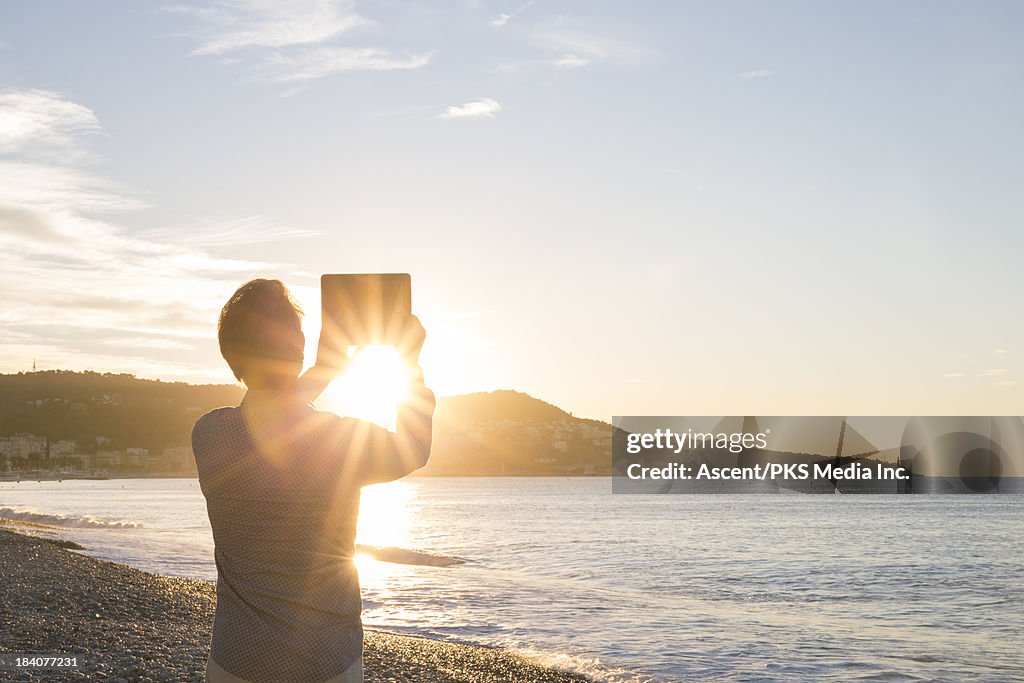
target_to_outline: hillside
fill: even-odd
[[[195,385],[138,379],[130,375],[83,372],[46,371],[42,372],[0,375],[0,437],[24,433],[47,437],[52,441],[75,440],[81,453],[94,453],[98,446],[115,449],[137,447],[159,452],[166,448],[187,445],[192,425],[199,416],[215,407],[237,404],[244,391],[235,385]]]
[[[435,417],[434,452],[424,474],[445,475],[558,474],[610,474],[611,432],[608,424],[593,420],[577,418],[555,406],[519,392],[505,390],[486,393],[468,394],[440,399]]]
[[[119,462],[113,454],[130,449],[147,449],[151,463],[157,463],[161,454],[187,447],[192,426],[200,415],[218,406],[237,405],[245,391],[236,385],[201,385],[140,379],[130,375],[86,372],[49,371],[0,375],[0,438],[29,434],[41,437],[35,450],[45,450],[45,443],[68,442],[62,456],[91,456],[94,465],[98,451],[109,464]],[[604,474],[610,473],[610,427],[602,422],[577,418],[555,406],[516,391],[499,391],[440,398],[435,419],[435,446],[430,465],[422,473],[429,475],[507,475]],[[39,466],[44,459],[23,444],[21,467]],[[123,460],[123,469],[145,471],[145,460]],[[7,461],[18,452],[13,446]]]

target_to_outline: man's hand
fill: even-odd
[[[424,328],[419,319],[414,315],[410,315],[403,328],[399,342],[396,344],[396,348],[405,363],[411,366],[416,366],[419,362],[419,357],[426,335]]]

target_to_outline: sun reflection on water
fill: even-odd
[[[412,518],[412,507],[416,494],[415,485],[402,481],[363,487],[362,492],[356,542],[361,546],[410,548],[410,530]],[[363,584],[373,583],[389,574],[391,568],[390,563],[378,561],[367,553],[356,551],[355,562]]]
[[[357,542],[364,545],[378,546],[408,547],[411,518],[411,504],[415,496],[414,485],[404,481],[397,481],[369,486],[362,488],[360,511],[357,533]]]

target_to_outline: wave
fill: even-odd
[[[593,658],[521,647],[510,647],[509,650],[526,659],[547,668],[579,674],[584,676],[595,683],[662,683],[663,679],[651,675],[641,674],[624,669],[608,666]]]
[[[69,515],[40,513],[29,509],[22,508],[0,507],[0,517],[37,525],[64,528],[140,528],[143,526],[133,521],[109,520],[86,515]]]
[[[356,552],[373,558],[379,561],[408,565],[446,567],[463,564],[467,561],[457,557],[432,554],[414,550],[396,547],[383,547],[363,545],[356,545]]]

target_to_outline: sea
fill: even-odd
[[[512,648],[537,661],[615,683],[702,680],[735,681],[1024,681],[1024,495],[612,495],[610,478],[412,478],[364,489],[358,540],[366,627],[460,642]],[[31,529],[81,543],[86,554],[167,575],[214,580],[213,543],[202,494],[193,478],[0,482],[0,516],[44,526]]]

